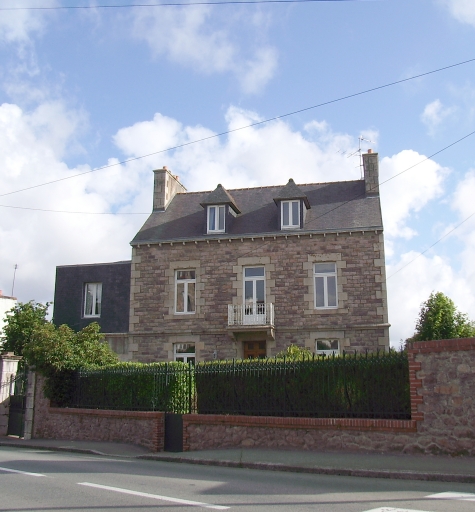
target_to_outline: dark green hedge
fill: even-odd
[[[197,392],[197,412],[204,414],[230,414],[263,416],[377,418],[410,419],[410,403],[408,361],[406,353],[392,353],[322,358],[311,358],[299,361],[262,360],[201,363],[197,365],[195,373]]]
[[[107,367],[83,369],[69,372],[59,372],[50,379],[50,387],[49,394],[52,402],[61,407],[127,410],[162,411],[181,413],[189,412],[193,397],[193,368],[183,363],[155,363],[146,365],[138,363],[122,363]]]

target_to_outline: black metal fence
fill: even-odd
[[[109,368],[94,370],[79,370],[75,376],[74,392],[71,396],[71,401],[65,405],[70,407],[121,410],[158,411],[181,413],[187,413],[193,410],[194,384],[194,366],[181,363],[162,363],[164,364]]]
[[[136,367],[121,367],[96,370],[82,370],[76,373],[74,379],[74,391],[62,406],[87,408],[160,411],[178,413],[229,414],[265,416],[354,418],[410,419],[410,401],[408,359],[405,353],[390,352],[364,355],[344,355],[340,357],[313,357],[305,360],[293,361],[282,359],[223,361],[199,363],[195,366],[179,363],[166,363]]]
[[[271,360],[261,361],[257,360],[197,365],[196,369],[197,409],[201,414],[226,414],[299,417],[338,418],[369,418],[410,419],[410,402],[408,360],[406,354],[392,352],[375,354],[320,358],[314,357],[299,361]]]

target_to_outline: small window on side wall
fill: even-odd
[[[339,340],[320,339],[322,340],[316,340],[316,355],[323,355],[327,356],[334,355],[339,355],[340,353]]]
[[[196,301],[196,274],[195,270],[177,270],[175,277],[175,312],[182,314],[191,314],[195,313]]]
[[[83,312],[84,317],[101,317],[102,290],[102,283],[85,283],[84,311]]]
[[[195,343],[178,343],[174,345],[174,361],[194,364],[196,359],[195,350]]]
[[[293,200],[291,201],[281,201],[281,229],[291,229],[300,228],[300,200]]]
[[[315,309],[321,309],[336,308],[338,307],[337,286],[337,278],[336,263],[316,263],[314,266],[315,300]]]
[[[208,228],[207,233],[225,232],[225,205],[218,205],[216,206],[208,206],[208,220],[207,224]]]

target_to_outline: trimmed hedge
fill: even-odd
[[[203,414],[231,414],[265,416],[375,418],[410,419],[410,403],[408,362],[406,353],[391,352],[378,354],[303,359],[299,361],[273,360],[257,360],[199,363],[195,371],[197,394],[197,412]]]

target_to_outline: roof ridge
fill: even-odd
[[[302,187],[302,186],[321,185],[326,185],[338,183],[362,182],[365,180],[361,179],[347,180],[340,180],[328,182],[322,182],[300,183],[296,183],[296,185]],[[268,189],[278,187],[282,188],[286,186],[286,184],[282,185],[271,185],[255,187],[247,187],[232,189],[226,189],[228,192],[235,191],[256,190],[259,189]],[[193,194],[201,194],[210,193],[214,191],[212,190],[208,191],[196,191],[178,192],[177,195],[180,194],[188,195]]]

